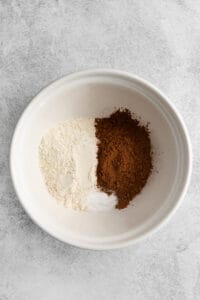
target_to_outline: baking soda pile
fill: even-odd
[[[140,193],[148,178],[151,172],[152,167],[151,160],[151,148],[148,128],[140,125],[137,120],[132,119],[130,112],[128,110],[120,111],[118,110],[109,117],[100,119],[73,119],[60,123],[46,133],[43,137],[39,146],[39,158],[40,166],[48,192],[60,203],[67,207],[77,210],[100,211],[109,210],[116,207],[120,209],[125,208],[136,194]]]

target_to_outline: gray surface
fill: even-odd
[[[182,299],[200,299],[200,203],[199,199],[200,185],[200,65],[200,4],[198,0],[168,0],[164,1],[152,0],[73,1],[55,0],[42,1],[14,0],[0,0],[0,175],[0,300],[73,299],[92,300],[109,299]],[[192,140],[194,160],[191,185],[181,207],[165,227],[148,239],[135,246],[120,250],[101,252],[83,250],[72,247],[55,240],[33,224],[20,205],[14,192],[9,175],[8,159],[10,143],[14,128],[22,111],[39,90],[61,76],[75,71],[95,67],[103,67],[116,68],[133,72],[143,77],[162,89],[176,106],[184,118]]]

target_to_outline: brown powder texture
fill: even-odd
[[[118,199],[118,203],[115,208],[121,209],[125,208],[134,197],[139,193],[145,185],[152,169],[152,164],[151,145],[148,127],[140,125],[138,119],[133,119],[129,110],[125,109],[123,110],[118,110],[106,118],[96,118],[95,121],[96,136],[98,140],[98,148],[97,157],[98,161],[97,170],[97,186],[104,192],[108,194],[115,193]]]

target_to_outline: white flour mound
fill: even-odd
[[[68,120],[49,130],[42,139],[39,148],[40,167],[48,190],[50,194],[65,206],[78,210],[87,210],[87,197],[89,193],[96,190],[97,144],[95,133],[94,119],[75,119],[73,120]]]

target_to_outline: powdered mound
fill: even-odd
[[[106,118],[96,118],[95,120],[96,136],[99,141],[98,145],[97,160],[98,158],[97,173],[97,185],[100,189],[108,194],[115,193],[118,198],[118,203],[115,208],[121,209],[126,207],[133,198],[135,196],[140,193],[147,181],[152,169],[151,145],[148,128],[140,125],[138,120],[133,119],[129,110],[125,109],[126,110],[118,110]]]
[[[51,195],[66,206],[78,210],[87,210],[87,194],[96,189],[96,172],[97,160],[96,155],[97,149],[94,123],[94,119],[75,119],[73,120],[68,120],[50,129],[42,138],[39,148],[40,167],[48,190]]]

